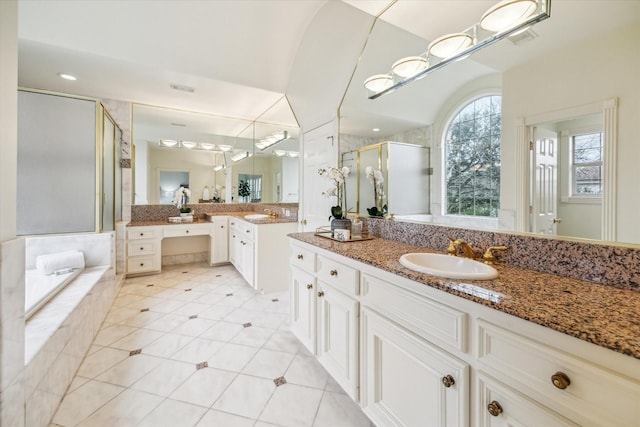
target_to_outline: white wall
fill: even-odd
[[[584,105],[616,97],[619,99],[618,112],[617,225],[617,241],[640,243],[640,228],[637,224],[637,214],[640,210],[640,200],[637,188],[640,178],[640,143],[637,128],[640,115],[640,80],[637,75],[640,68],[640,50],[637,45],[640,35],[640,27],[628,27],[606,38],[583,42],[570,49],[549,55],[542,60],[535,60],[503,73],[503,117],[502,166],[504,176],[515,176],[517,164],[515,142],[516,120],[520,118]],[[503,179],[501,187],[501,205],[503,209],[514,210],[517,190],[515,180]]]

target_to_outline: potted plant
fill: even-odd
[[[251,194],[250,186],[248,181],[246,180],[240,180],[238,189],[238,193],[239,197],[245,198],[246,203],[247,199]]]
[[[336,197],[337,201],[336,205],[331,207],[331,214],[330,219],[333,218],[331,221],[331,230],[340,229],[344,229],[351,230],[351,221],[346,216],[346,209],[343,209],[343,205],[346,205],[346,194],[345,181],[349,173],[349,169],[346,167],[339,168],[333,167],[328,167],[319,170],[318,173],[322,176],[327,177],[332,183],[332,187],[322,193],[327,197]]]

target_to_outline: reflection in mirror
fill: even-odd
[[[134,172],[135,193],[134,204],[155,204],[172,203],[173,196],[165,183],[160,183],[160,171],[181,171],[187,174],[187,181],[192,194],[190,203],[235,202],[298,202],[298,172],[299,130],[287,101],[284,97],[259,117],[269,123],[223,117],[206,114],[138,104],[133,104],[133,130],[135,157]],[[240,173],[248,177],[250,195],[242,197],[238,195]],[[283,139],[268,147],[262,146],[260,141],[280,134]]]
[[[183,171],[177,171],[159,170],[159,204],[169,204],[173,203],[176,191],[181,187],[189,189],[189,172]],[[191,202],[187,199],[187,203]]]
[[[638,106],[637,80],[631,71],[638,62],[637,46],[631,40],[637,39],[640,5],[636,2],[617,2],[614,9],[609,2],[593,0],[576,8],[571,2],[555,3],[552,17],[516,38],[501,41],[378,99],[370,100],[363,84],[367,77],[386,69],[398,59],[424,50],[435,36],[464,26],[464,19],[477,7],[486,8],[486,2],[467,2],[470,11],[446,16],[453,8],[444,7],[438,19],[428,17],[428,2],[395,2],[377,18],[355,69],[339,110],[340,120],[340,151],[345,164],[358,164],[353,154],[360,148],[386,141],[397,141],[431,148],[433,175],[430,183],[431,205],[429,222],[454,226],[533,232],[591,239],[640,243],[640,237],[630,212],[637,211],[630,184],[637,172],[628,159],[612,150],[607,157],[608,138],[618,138],[618,152],[636,156],[637,150],[633,144]],[[474,99],[487,94],[502,95],[501,157],[498,218],[458,217],[446,213],[443,140],[448,124],[458,110]],[[539,136],[544,129],[557,133],[557,185],[553,185],[556,210],[547,214],[550,224],[534,223],[534,216],[546,209],[538,197],[538,207],[533,206],[535,167],[529,175],[529,142],[534,135],[529,132],[534,126]],[[617,93],[628,108],[617,113],[615,109],[601,108],[595,111],[584,111],[584,105],[601,104]],[[392,213],[394,201],[413,198],[413,186],[397,191],[389,190],[387,195]],[[582,114],[550,120],[551,113],[567,109],[583,109]],[[607,58],[608,67],[589,67],[587,57]],[[349,208],[363,213],[355,197],[349,201]],[[602,153],[605,166],[600,166],[594,153]],[[582,142],[573,137],[587,134],[590,142]],[[607,171],[606,158],[618,165]],[[530,117],[547,117],[531,123]],[[564,39],[560,34],[572,34]]]

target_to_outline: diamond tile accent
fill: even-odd
[[[287,383],[287,382],[284,376],[280,376],[282,377],[275,378],[273,381],[274,383],[277,387],[283,385]]]
[[[222,277],[222,275],[220,274],[218,274],[214,277]]]
[[[252,325],[249,321],[248,323],[244,323],[243,326],[245,328],[251,327]]]
[[[184,290],[185,292],[189,292],[193,290],[190,288]]]
[[[184,274],[188,273],[188,271],[182,271],[182,274]]]
[[[199,363],[196,364],[196,369],[198,370],[203,369],[208,367],[208,362],[206,361]]]
[[[225,295],[228,297],[229,296],[233,296],[233,293],[229,293]]]
[[[276,298],[271,300],[273,302],[277,302],[280,300]]]
[[[139,311],[141,312],[147,312],[151,309],[148,308],[144,308]]]
[[[194,319],[198,318],[198,315],[191,315],[190,314],[189,319]]]
[[[139,349],[137,349],[130,351],[129,356],[133,356],[136,355],[141,354],[142,350],[141,348]]]
[[[152,287],[155,285],[153,284],[147,284],[146,287]]]

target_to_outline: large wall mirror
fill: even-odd
[[[298,175],[299,129],[286,98],[283,97],[256,120],[237,119],[162,107],[137,104],[133,105],[132,121],[135,155],[134,162],[134,204],[161,204],[172,203],[174,192],[181,186],[187,186],[191,191],[190,203],[241,202],[298,203]],[[164,176],[181,177],[177,179],[166,180]]]
[[[357,167],[353,153],[365,147],[390,141],[431,148],[430,164],[423,169],[432,172],[428,190],[430,198],[428,212],[413,212],[399,219],[475,228],[550,234],[595,240],[610,240],[627,243],[640,243],[640,232],[633,218],[640,209],[640,205],[629,182],[640,182],[640,171],[627,157],[640,155],[634,128],[640,109],[640,87],[631,70],[640,65],[640,54],[634,42],[640,35],[640,6],[635,2],[617,2],[614,9],[605,1],[584,2],[578,8],[574,2],[554,2],[550,17],[517,37],[501,41],[372,101],[362,83],[371,75],[390,72],[392,64],[401,58],[424,53],[430,41],[445,33],[457,31],[467,27],[495,2],[489,1],[469,2],[458,27],[442,29],[437,25],[416,25],[422,2],[399,2],[392,4],[375,22],[340,107],[340,152],[345,163]],[[484,96],[501,96],[501,123],[497,124],[501,138],[498,147],[502,161],[472,165],[479,173],[489,169],[498,170],[499,205],[495,207],[496,216],[472,216],[448,214],[445,182],[450,173],[445,162],[445,146],[455,118],[464,113],[470,102]],[[540,209],[535,190],[537,167],[528,143],[536,138],[553,142],[557,156],[556,177],[552,184],[555,207],[550,227],[533,216],[533,209]],[[417,186],[406,185],[387,194],[390,201],[416,198]],[[603,211],[617,231],[609,233],[604,232]],[[608,151],[606,145],[615,139],[618,153]],[[594,67],[588,57],[603,60],[603,67]],[[616,110],[606,107],[612,100],[620,106]],[[575,116],[554,112],[575,111]],[[457,22],[454,17],[442,21]],[[547,130],[549,137],[539,138]],[[422,182],[417,174],[414,182]],[[476,127],[481,125],[476,116]],[[393,213],[393,202],[388,212]]]

